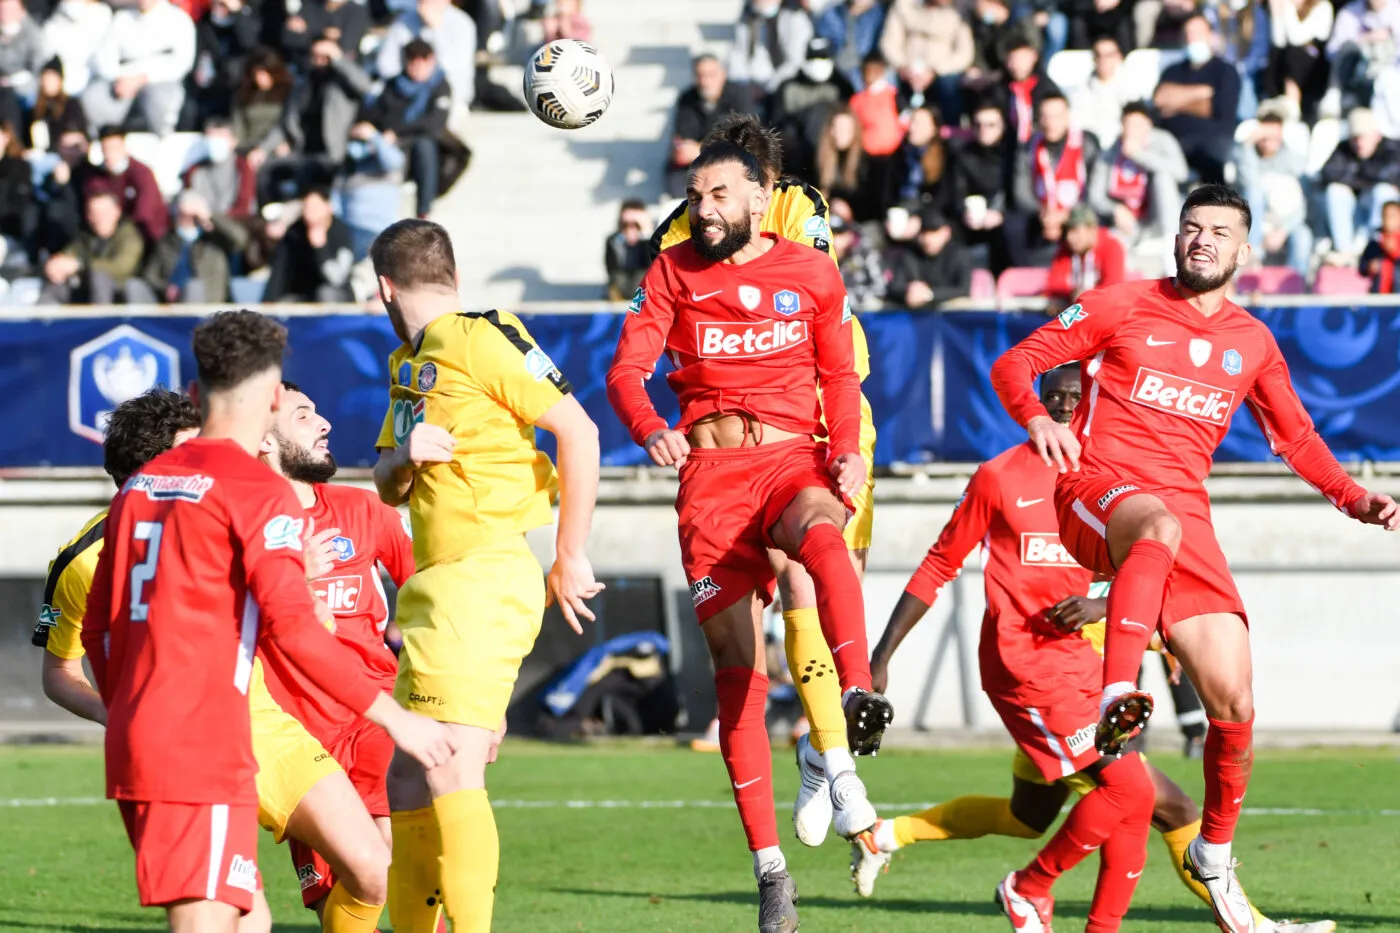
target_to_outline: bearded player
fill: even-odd
[[[693,601],[715,664],[721,744],[760,888],[759,927],[765,933],[793,930],[797,926],[796,892],[778,841],[772,801],[770,748],[763,715],[769,686],[763,662],[760,612],[772,597],[774,578],[766,550],[777,547],[802,564],[813,580],[822,629],[833,651],[849,732],[856,747],[874,740],[889,720],[889,703],[870,689],[862,593],[841,532],[848,517],[846,501],[864,485],[867,470],[859,452],[860,403],[848,304],[836,266],[810,249],[771,234],[753,235],[770,203],[761,166],[748,151],[724,141],[703,149],[691,167],[688,188],[691,240],[661,254],[644,279],[642,299],[628,315],[607,381],[609,400],[634,439],[658,463],[681,471],[677,507],[682,555]],[[844,743],[824,753],[837,831],[848,838],[872,826],[876,817]],[[676,367],[667,380],[680,398],[681,420],[673,429],[656,413],[644,386],[663,350]],[[829,433],[828,445],[813,439]]]
[[[769,549],[768,555],[776,577],[785,629],[784,650],[811,731],[798,740],[796,754],[800,777],[799,791],[792,811],[797,838],[809,847],[822,844],[832,819],[829,784],[823,759],[825,750],[848,743],[832,652],[822,632],[812,580],[801,564],[778,549]],[[836,260],[825,199],[815,187],[782,174],[782,142],[779,135],[750,114],[731,114],[720,119],[701,145],[730,141],[751,154],[759,162],[770,203],[757,228],[817,249]],[[867,469],[866,482],[852,499],[855,512],[843,531],[858,578],[863,576],[873,528],[873,465],[876,436],[870,404],[861,394],[860,450]],[[686,241],[691,233],[688,203],[682,202],[659,227],[650,241],[654,258],[664,249]],[[863,383],[870,373],[869,348],[858,318],[851,316],[856,372]],[[877,753],[879,736],[871,743],[851,749],[856,755]]]
[[[1209,891],[1219,926],[1228,933],[1254,933],[1257,927],[1231,861],[1231,844],[1252,765],[1252,672],[1245,610],[1214,534],[1204,482],[1235,410],[1245,405],[1288,466],[1346,515],[1391,531],[1400,526],[1400,511],[1389,496],[1367,492],[1343,470],[1318,434],[1292,387],[1285,361],[1269,329],[1225,296],[1235,269],[1248,260],[1251,211],[1242,197],[1223,185],[1195,188],[1183,205],[1176,243],[1177,277],[1092,291],[999,359],[990,374],[1004,406],[1026,430],[1039,456],[1060,471],[1054,496],[1061,540],[1075,560],[1092,571],[1115,577],[1107,604],[1103,690],[1095,744],[1103,754],[1116,754],[1150,717],[1152,700],[1134,684],[1144,647],[1159,629],[1200,694],[1210,722],[1204,751],[1205,799],[1201,833],[1183,855],[1188,869]],[[1046,415],[1032,386],[1035,376],[1071,360],[1083,360],[1089,387],[1068,428]]]
[[[290,853],[300,881],[304,905],[321,915],[326,928],[347,933],[373,933],[386,897],[390,831],[386,777],[394,746],[383,728],[352,715],[274,652],[265,652],[266,686],[273,700],[316,741],[306,744],[312,762],[296,768],[297,756],[275,753],[286,742],[279,737],[278,717],[253,717],[254,750],[260,764],[258,793],[266,811],[273,800],[286,800],[293,809],[274,820],[273,832],[290,837]],[[337,468],[327,442],[331,426],[300,387],[287,381],[273,428],[260,446],[261,459],[289,481],[314,533],[306,543],[307,574],[314,593],[327,607],[332,633],[355,654],[359,666],[383,691],[392,692],[398,664],[383,640],[389,611],[378,568],[381,564],[400,588],[413,570],[412,543],[401,516],[367,490],[329,483]],[[315,762],[329,752],[324,775]]]
[[[882,820],[853,844],[852,872],[858,893],[869,898],[878,875],[889,868],[892,852],[916,842],[976,838],[989,834],[1038,839],[1054,823],[1071,791],[1086,798],[1099,793],[1095,772],[1113,759],[1096,759],[1087,769],[1065,774],[1092,743],[1103,665],[1096,646],[1102,641],[1104,599],[1084,594],[1108,589],[1071,560],[1059,542],[1053,503],[1055,474],[1026,442],[980,466],[942,533],[908,583],[872,656],[872,680],[883,690],[893,652],[933,604],[942,587],[956,576],[969,553],[981,545],[987,604],[979,650],[982,683],[1017,743],[1011,797],[962,796],[916,814]],[[1201,828],[1196,804],[1171,780],[1148,763],[1147,770],[1155,796],[1150,825],[1161,833],[1181,882],[1209,905],[1210,895],[1183,868],[1182,853]],[[1066,425],[1081,397],[1081,378],[1077,363],[1054,370],[1042,376],[1040,398],[1051,418]],[[1330,933],[1335,923],[1273,922],[1254,909],[1258,930],[1274,933]],[[1006,879],[1001,899],[1005,909],[1015,908],[1011,892],[1034,891],[1034,871],[1028,880]],[[1021,929],[1050,928],[1050,903],[1041,900],[1046,915],[1028,916]],[[1105,859],[1119,855],[1117,847],[1105,850]],[[1100,877],[1112,876],[1107,862]]]

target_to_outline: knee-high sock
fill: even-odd
[[[716,683],[721,754],[727,767],[739,813],[751,851],[779,846],[772,782],[772,760],[765,715],[769,682],[766,676],[746,667],[728,667],[716,671]]]
[[[436,814],[432,807],[408,811],[396,811],[391,814],[392,836],[392,862],[390,872],[390,916],[396,933],[437,933],[442,907],[442,897],[439,860],[442,854],[442,843]]]
[[[1179,828],[1162,832],[1162,837],[1169,851],[1169,858],[1173,868],[1183,885],[1207,905],[1211,904],[1209,893],[1202,884],[1194,879],[1184,866],[1183,857],[1187,847],[1200,831],[1202,821],[1198,820]],[[1251,901],[1251,909],[1257,926],[1262,927],[1267,919]]]
[[[1165,584],[1174,563],[1174,557],[1169,546],[1154,540],[1139,540],[1131,546],[1115,577],[1108,596],[1104,649],[1104,685],[1136,681],[1143,655],[1157,627],[1163,604]]]
[[[1204,757],[1205,792],[1201,836],[1207,843],[1226,844],[1231,843],[1253,766],[1252,733],[1253,715],[1247,723],[1227,722],[1211,718],[1205,740]]]
[[[1144,777],[1146,794],[1124,809],[1120,822],[1104,841],[1100,850],[1100,866],[1086,926],[1086,933],[1117,933],[1120,929],[1147,858],[1146,848],[1154,800],[1150,778]]]
[[[964,795],[913,815],[897,817],[894,822],[895,839],[901,847],[915,842],[978,838],[987,835],[998,835],[1022,838],[1037,838],[1042,834],[1023,823],[1012,813],[1009,798],[969,795]]]
[[[786,610],[782,613],[785,625],[785,652],[790,672],[810,727],[810,739],[815,750],[822,754],[830,748],[844,748],[846,744],[846,725],[841,703],[841,691],[832,654],[822,630],[818,611],[814,608]]]
[[[1060,828],[1026,869],[1017,873],[1016,887],[1022,894],[1045,897],[1056,879],[1103,845],[1110,835],[1121,830],[1126,818],[1148,824],[1156,794],[1143,761],[1137,753],[1130,753],[1102,768],[1096,778],[1098,786],[1080,799]],[[1146,837],[1144,832],[1139,846],[1145,851]]]
[[[443,844],[440,866],[444,906],[455,933],[490,933],[499,863],[499,839],[493,812],[485,789],[468,789],[444,795],[434,801]]]
[[[871,682],[863,596],[860,580],[850,560],[846,543],[839,529],[829,524],[818,524],[809,530],[800,544],[797,557],[812,579],[816,594],[822,631],[831,650],[842,690],[854,687],[870,690]]]
[[[337,882],[328,896],[323,911],[322,928],[325,933],[374,933],[385,905],[371,905],[360,901],[349,894],[341,882]]]

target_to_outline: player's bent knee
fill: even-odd
[[[1205,696],[1202,698],[1209,718],[1223,722],[1242,723],[1250,721],[1254,714],[1252,687],[1247,684],[1242,684],[1220,692],[1211,698],[1212,702],[1206,702]]]
[[[1164,544],[1176,553],[1180,546],[1182,534],[1181,524],[1177,518],[1164,508],[1155,511],[1143,521],[1141,529],[1140,539],[1154,540]]]
[[[366,844],[352,854],[345,864],[346,873],[341,879],[349,893],[358,900],[367,904],[384,904],[388,898],[388,875],[392,853],[376,831],[374,845]]]

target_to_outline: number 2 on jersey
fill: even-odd
[[[163,525],[158,522],[143,521],[136,524],[134,531],[134,539],[148,542],[147,554],[144,560],[132,567],[130,578],[130,622],[143,622],[147,620],[149,606],[143,595],[145,585],[154,579],[160,548],[163,530]]]

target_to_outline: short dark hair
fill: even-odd
[[[177,433],[201,426],[200,413],[191,400],[183,394],[163,387],[157,387],[118,405],[109,418],[103,443],[104,469],[119,488],[135,473],[157,456],[172,447]]]
[[[1155,123],[1153,111],[1150,105],[1143,101],[1133,101],[1124,105],[1122,109],[1122,117],[1126,117],[1130,115],[1140,115]]]
[[[216,391],[232,388],[267,370],[281,367],[287,344],[287,329],[274,319],[250,310],[217,312],[200,324],[193,332],[192,344],[197,366],[199,384],[206,390]]]
[[[781,136],[777,131],[765,126],[755,115],[744,113],[730,113],[719,120],[701,142],[702,149],[722,142],[731,144],[747,152],[757,163],[760,169],[760,184],[773,184],[783,175],[783,150]]]
[[[1382,211],[1388,211],[1392,209],[1400,209],[1400,201],[1387,201],[1382,207]]]
[[[284,390],[290,392],[295,392],[305,394],[303,389],[298,384],[286,379],[282,379],[282,385]]]
[[[1067,107],[1069,103],[1065,94],[1057,89],[1044,93],[1036,103],[1036,107],[1037,111],[1041,110],[1046,103],[1057,100],[1063,102]]]
[[[763,169],[758,159],[749,151],[730,142],[721,141],[704,146],[699,154],[689,167],[688,176],[692,177],[701,169],[716,165],[733,162],[738,163],[744,170],[745,177],[756,184],[764,185]]]
[[[409,218],[392,224],[377,236],[370,247],[370,255],[375,274],[389,279],[401,289],[436,286],[456,290],[456,261],[452,243],[447,230],[435,222]]]
[[[407,43],[403,50],[403,60],[408,61],[419,60],[435,56],[435,50],[431,44],[422,38],[416,38]]]
[[[1229,186],[1221,184],[1203,184],[1192,190],[1184,200],[1178,220],[1183,221],[1192,209],[1199,207],[1224,207],[1234,209],[1240,214],[1243,225],[1247,231],[1252,229],[1252,212],[1249,204],[1243,195]]]
[[[1073,361],[1055,367],[1041,374],[1037,389],[1039,393],[1044,393],[1050,381],[1061,376],[1072,375],[1076,377],[1082,377],[1080,361]]]
[[[119,137],[125,139],[127,133],[121,125],[117,124],[107,124],[100,127],[96,138],[100,141],[110,138]]]
[[[646,203],[640,199],[636,198],[630,198],[623,201],[620,205],[619,210],[619,214],[632,210],[637,210],[646,211],[647,207]]]

